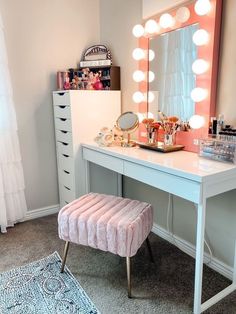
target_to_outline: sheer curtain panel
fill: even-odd
[[[17,222],[24,220],[26,212],[26,202],[24,192],[25,185],[24,184],[24,178],[22,166],[17,130],[17,124],[13,100],[13,96],[9,72],[7,55],[5,43],[3,23],[0,15],[0,222],[1,232],[6,232],[7,227],[12,226]]]

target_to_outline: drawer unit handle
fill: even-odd
[[[59,108],[64,109],[67,107],[64,105],[59,105]]]
[[[67,201],[63,201],[67,204],[69,204]]]
[[[66,174],[70,174],[71,173],[65,170],[63,170]]]
[[[72,190],[68,187],[64,186],[64,188],[68,189],[66,190]]]
[[[67,134],[68,132],[69,131],[59,130],[61,133]]]
[[[66,154],[61,154],[65,157],[68,158],[70,156]]]
[[[59,141],[61,144],[66,146],[70,144],[68,143],[64,143],[66,142]]]
[[[62,96],[66,93],[65,92],[62,92],[58,93],[58,95]]]
[[[65,118],[59,118],[60,120],[64,122],[64,121],[68,120]]]

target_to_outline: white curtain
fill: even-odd
[[[8,62],[4,34],[3,24],[0,14],[0,222],[1,232],[6,232],[6,228],[15,224],[15,223],[23,220],[26,213],[26,202],[24,192],[24,178],[21,160],[17,130],[17,125],[13,99],[11,83],[8,66]]]
[[[158,37],[157,59],[155,66],[156,79],[152,85],[153,90],[159,90],[158,109],[168,116],[174,115],[178,117],[183,121],[188,121],[195,111],[195,106],[190,96],[192,90],[195,86],[195,77],[192,70],[192,64],[197,58],[197,49],[192,40],[193,33],[197,30],[198,26],[197,25],[193,25],[171,32],[170,32]]]

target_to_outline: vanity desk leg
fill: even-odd
[[[85,190],[86,194],[90,193],[91,188],[90,185],[90,162],[86,160],[84,160],[85,164]]]
[[[203,268],[204,246],[205,225],[206,207],[206,199],[205,201],[204,199],[202,204],[198,204],[196,205],[197,209],[197,224],[196,245],[196,250],[195,271],[195,277],[194,296],[194,314],[200,314],[201,312],[201,307],[202,285]]]

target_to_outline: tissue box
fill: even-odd
[[[213,137],[209,138],[200,140],[200,144],[199,155],[213,160],[224,162],[228,162],[236,164],[236,137],[232,136],[219,136],[215,138]]]

